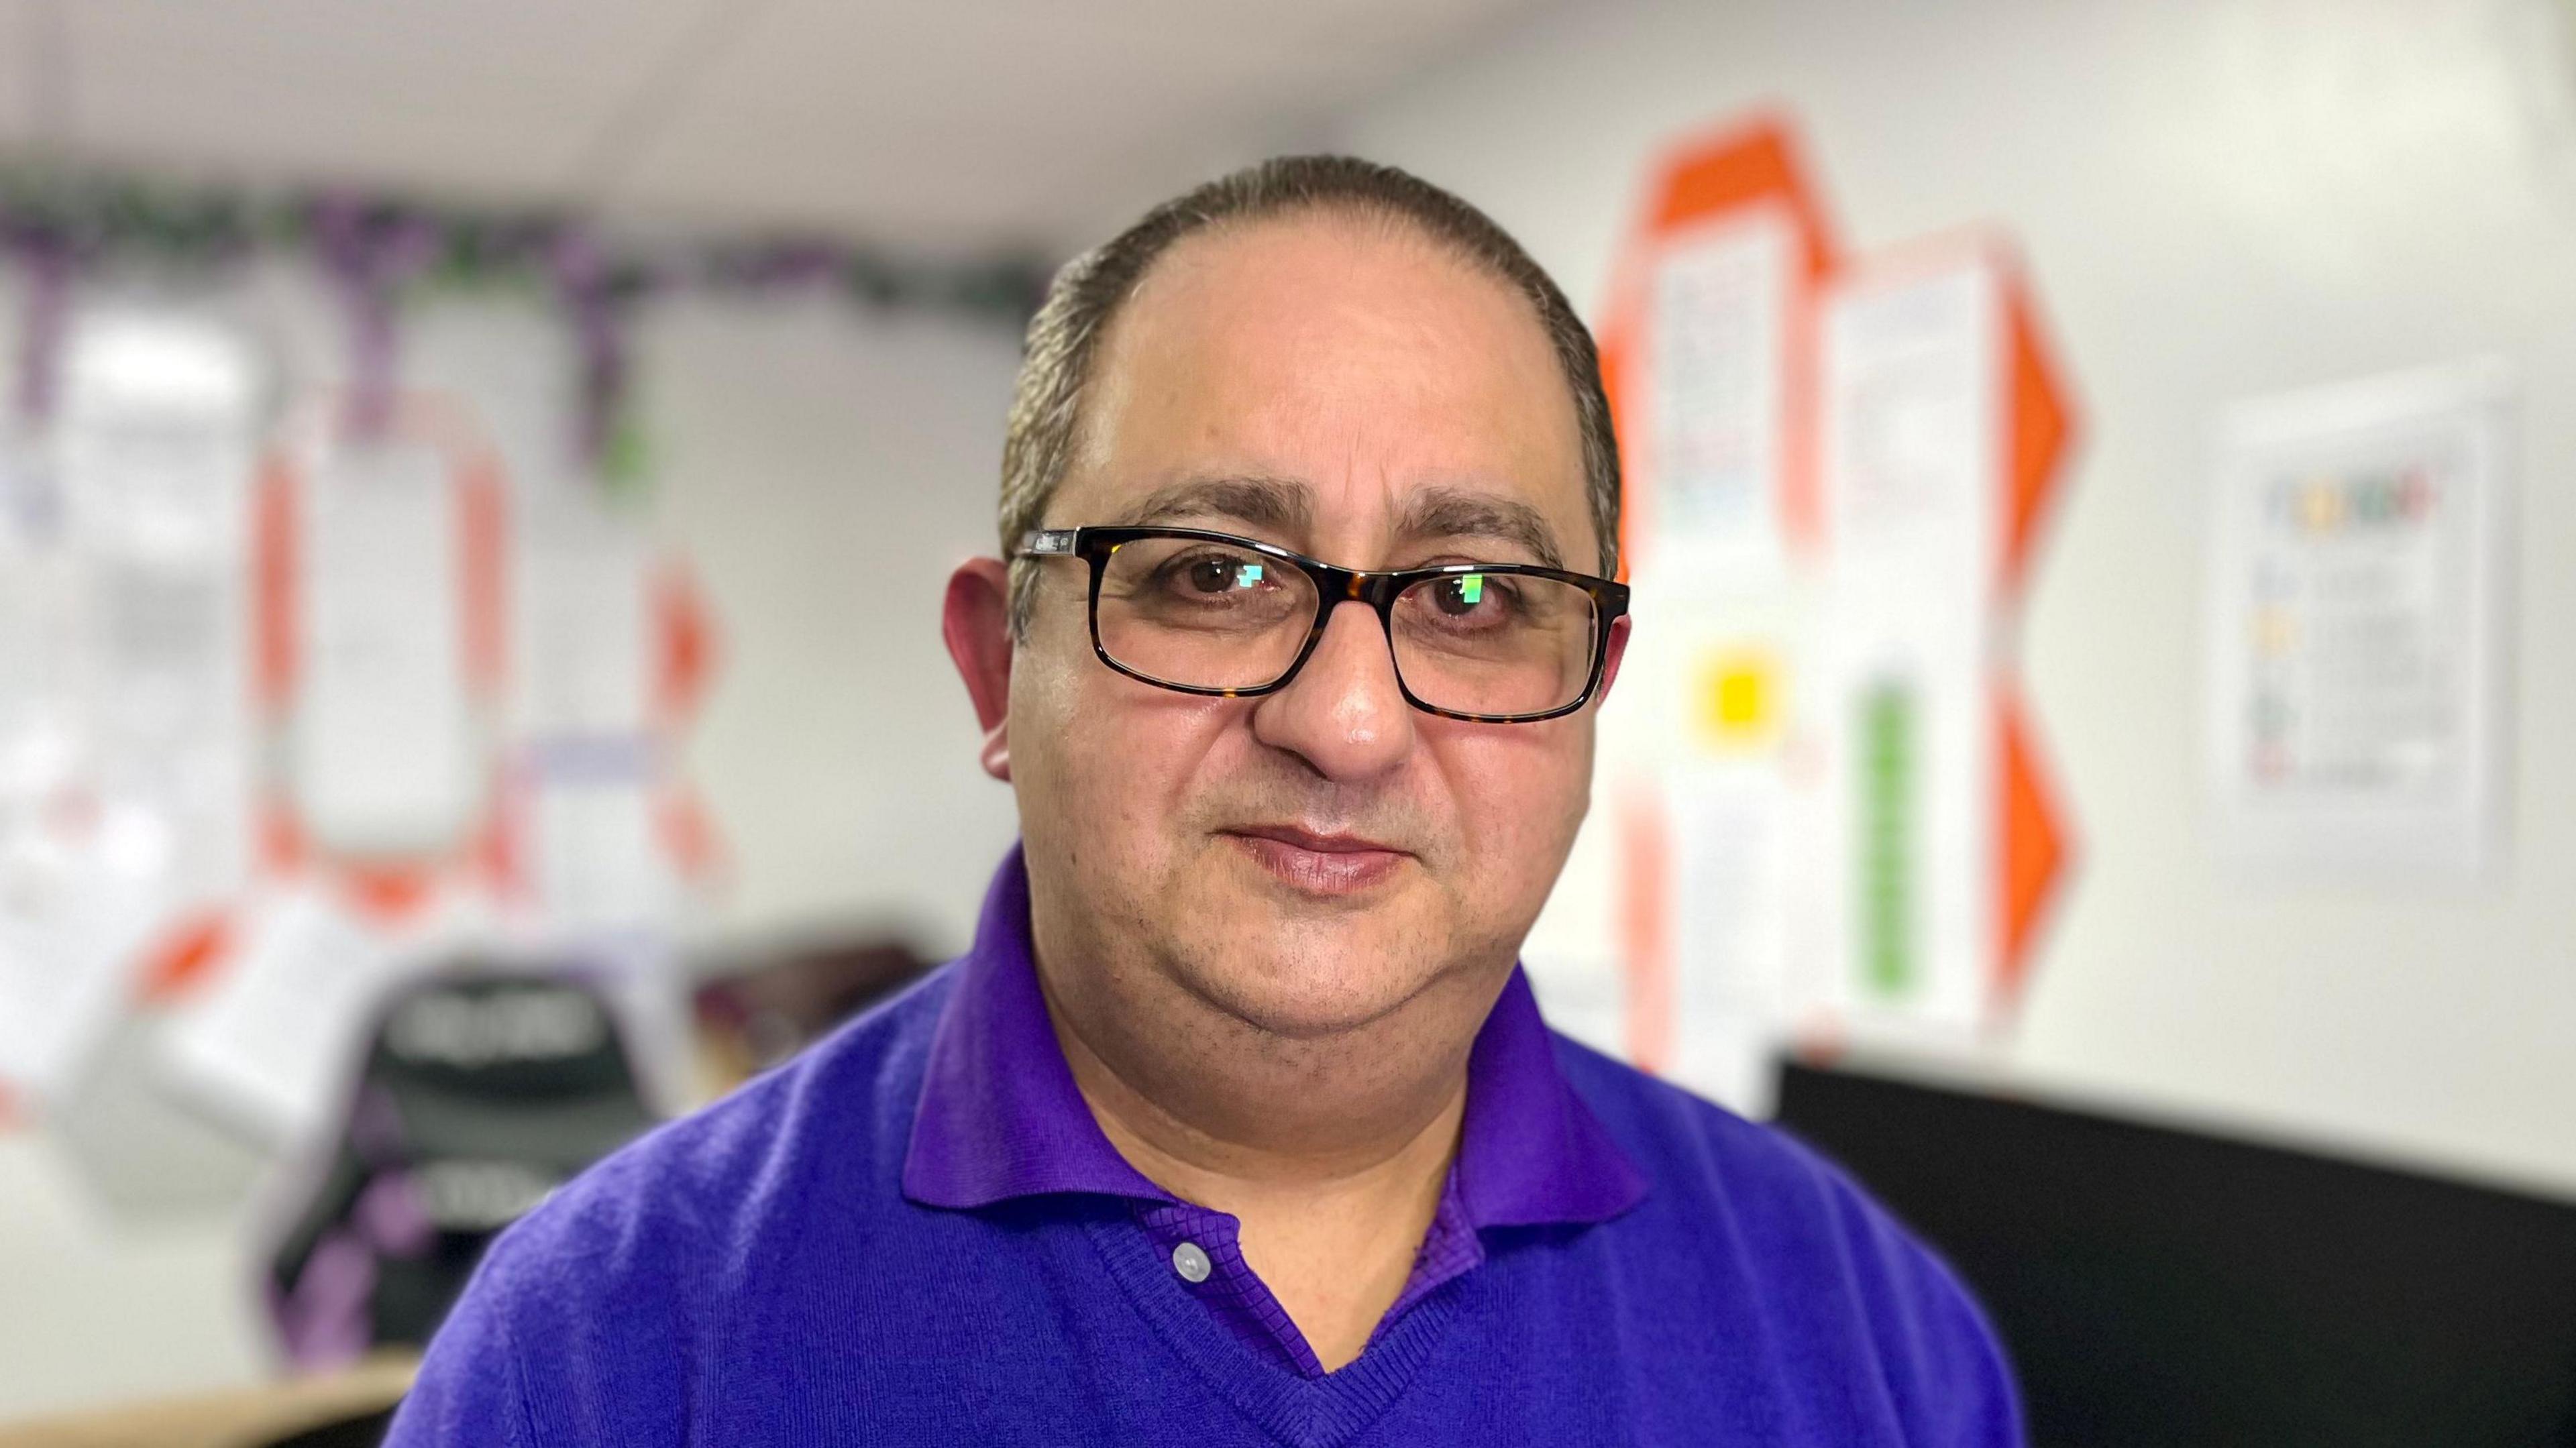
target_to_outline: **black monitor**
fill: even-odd
[[[2103,1448],[2154,1445],[2391,1445],[2493,1448],[2576,1445],[2576,1205],[2249,1143],[1847,1072],[1791,1065],[1783,1073],[1778,1120],[1850,1170],[1955,1266],[1978,1294],[2016,1361],[2034,1445]]]

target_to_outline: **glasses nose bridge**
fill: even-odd
[[[1394,597],[1396,574],[1390,571],[1358,570],[1328,566],[1308,571],[1319,574],[1317,591],[1323,600],[1326,613],[1343,602],[1359,602],[1384,615]]]
[[[1314,632],[1318,643],[1337,609],[1345,603],[1359,603],[1376,615],[1392,656],[1393,638],[1392,605],[1397,593],[1397,575],[1391,571],[1369,571],[1328,566],[1307,570],[1316,577],[1319,610]]]
[[[1402,693],[1400,670],[1394,656],[1392,605],[1396,593],[1393,574],[1326,566],[1307,569],[1315,578],[1319,612],[1309,642],[1278,686],[1284,689],[1302,675],[1319,651],[1341,605],[1357,603],[1373,615],[1379,626],[1379,640],[1385,650],[1386,667]]]

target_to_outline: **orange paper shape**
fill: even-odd
[[[2017,271],[2007,271],[2005,319],[2010,412],[2007,422],[2008,466],[1999,592],[2006,601],[2016,601],[2026,580],[2038,528],[2057,493],[2063,464],[2076,433],[2072,401],[2043,342],[2029,289]]]
[[[2069,826],[2017,695],[1999,682],[1995,695],[1999,786],[1996,874],[1998,943],[1996,976],[1999,998],[2008,1003],[2017,999],[2025,985],[2039,929],[2068,872],[2073,852]]]
[[[2002,481],[2002,529],[1995,607],[1999,612],[2018,613],[2041,526],[2054,503],[2077,430],[2073,401],[2043,340],[2033,293],[2019,267],[2003,266],[2008,414],[2004,420],[2006,473]],[[2018,695],[1999,683],[1996,712],[1998,734],[1997,987],[2003,1003],[2016,1002],[2026,985],[2040,926],[2072,863],[2070,823],[2043,763],[2035,729]]]
[[[1659,1073],[1669,1062],[1673,1047],[1675,990],[1672,931],[1671,850],[1662,801],[1649,791],[1639,790],[1621,796],[1618,817],[1622,858],[1620,924],[1626,973],[1625,1050],[1630,1063],[1646,1073]]]
[[[681,785],[666,792],[655,809],[655,826],[664,849],[682,878],[703,884],[721,879],[728,861],[723,841],[701,795],[693,788]]]
[[[183,997],[210,975],[232,946],[232,916],[226,909],[210,909],[196,915],[179,919],[148,947],[140,975],[139,995],[148,1002],[165,1002]]]
[[[686,725],[701,704],[715,665],[716,641],[713,622],[690,572],[678,563],[668,563],[659,571],[653,585],[653,608],[658,644],[654,707],[663,727],[676,730]]]

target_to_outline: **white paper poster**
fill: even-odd
[[[124,1006],[144,943],[161,918],[171,851],[170,831],[159,815],[133,806],[103,806],[66,796],[35,815],[0,820],[0,1080],[43,1096],[67,1091]]]
[[[1745,205],[1660,239],[1645,276],[1645,363],[1630,428],[1652,542],[1637,554],[1626,715],[1617,756],[1624,777],[1647,782],[1639,807],[1653,812],[1654,853],[1629,867],[1660,872],[1669,895],[1652,960],[1630,966],[1624,1045],[1677,1082],[1753,1115],[1768,1111],[1790,916],[1800,892],[1789,852],[1802,799],[1782,770],[1782,730],[1770,711],[1795,652],[1777,637],[1797,611],[1783,498],[1789,456],[1791,336],[1808,301],[1800,225],[1784,203]],[[1721,715],[1719,694],[1756,701],[1762,719]]]
[[[639,527],[599,502],[595,482],[558,481],[529,499],[523,509],[526,524],[513,595],[517,610],[516,656],[523,660],[515,732],[526,739],[629,738],[650,728],[652,645],[650,598],[653,554]]]
[[[644,741],[565,741],[535,750],[536,771],[529,790],[530,883],[543,918],[551,928],[578,936],[594,932],[669,928],[684,896],[658,827],[660,773],[649,758],[640,756]]]
[[[2000,277],[1973,255],[1952,263],[1861,274],[1829,297],[1823,325],[1823,493],[1833,575],[1822,728],[1832,766],[1827,813],[1840,842],[1829,854],[1844,905],[1820,1003],[1862,1030],[1958,1032],[1977,1028],[1991,1006],[1995,934],[1992,881],[1994,771],[1986,631],[1998,562],[2004,377]]]
[[[259,442],[260,390],[252,353],[240,336],[182,318],[108,310],[83,315],[70,340],[57,430],[60,480],[82,583],[78,636],[98,789],[161,814],[173,833],[173,888],[188,899],[214,899],[237,889],[246,875],[252,732],[248,712],[247,505]]]
[[[1675,965],[1671,1056],[1664,1069],[1673,1080],[1749,1115],[1767,1115],[1772,1108],[1773,1058],[1782,1037],[1788,922],[1795,883],[1792,875],[1794,808],[1789,786],[1777,769],[1748,763],[1691,770],[1671,782],[1667,796],[1672,810]]]
[[[193,321],[100,309],[79,315],[65,347],[63,398],[51,422],[47,507],[0,518],[0,1075],[43,1094],[65,1090],[126,1005],[145,946],[176,906],[218,896],[236,886],[243,872],[249,778],[244,666],[243,509],[255,440],[257,391],[248,349],[231,334]]]
[[[91,750],[78,641],[82,572],[70,550],[51,537],[31,536],[0,520],[0,812],[33,809],[88,767]]]
[[[2481,364],[2381,378],[2239,406],[2223,423],[2215,504],[2208,656],[2207,760],[2224,852],[2243,866],[2387,880],[2475,874],[2494,856],[2501,763],[2505,519],[2509,504],[2509,383],[2499,368]]]
[[[371,1015],[434,933],[424,926],[396,935],[354,916],[320,889],[305,889],[261,901],[246,912],[246,930],[236,957],[205,993],[192,999],[166,1024],[164,1062],[182,1092],[228,1121],[275,1142],[295,1142],[319,1130],[342,1104],[338,1098]]]
[[[1651,473],[1655,568],[1666,573],[1711,572],[1739,587],[1748,580],[1775,581],[1786,565],[1780,501],[1785,454],[1788,336],[1802,278],[1795,221],[1781,208],[1757,206],[1684,232],[1664,243],[1652,272],[1644,462]]]
[[[464,538],[458,497],[448,461],[434,448],[400,441],[377,443],[334,442],[325,453],[301,497],[304,534],[298,548],[302,677],[292,727],[292,779],[304,823],[326,852],[359,857],[433,856],[454,849],[478,817],[487,775],[464,649]]]
[[[527,665],[519,722],[529,882],[539,913],[553,928],[576,934],[670,926],[683,894],[656,817],[670,765],[654,717],[653,554],[638,527],[599,503],[595,488],[563,488],[532,505],[523,553],[519,645]]]

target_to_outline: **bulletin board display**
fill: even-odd
[[[2016,677],[2016,610],[2077,426],[2026,275],[2007,237],[1987,230],[1856,254],[1839,239],[1793,122],[1774,113],[1680,140],[1655,165],[1619,260],[1600,336],[1629,488],[1623,546],[1637,616],[1617,711],[1605,715],[1605,784],[1620,847],[1621,1045],[1633,1061],[1757,1111],[1778,1050],[1868,1037],[1975,1050],[2009,1030],[2048,908],[2069,868],[2071,831]]]
[[[717,662],[718,634],[685,563],[646,537],[636,510],[567,458],[516,456],[495,441],[469,397],[397,387],[362,412],[347,386],[316,386],[279,409],[249,337],[193,320],[105,311],[72,317],[62,398],[37,432],[0,430],[1,483],[44,482],[56,516],[0,513],[0,892],[0,1123],[27,1124],[72,1088],[120,1019],[147,1015],[160,1084],[264,1141],[290,1144],[319,1119],[373,1004],[409,973],[478,958],[577,958],[644,999],[667,985],[684,914],[723,876],[721,837],[679,761]]]

